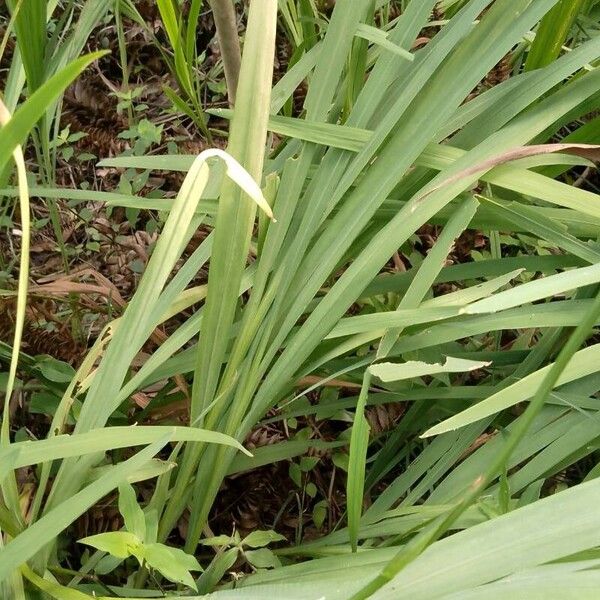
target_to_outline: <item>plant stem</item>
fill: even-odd
[[[228,92],[229,104],[234,106],[241,64],[241,54],[237,26],[237,19],[235,9],[232,0],[211,0],[210,3],[213,13],[216,29],[223,62],[225,76]]]

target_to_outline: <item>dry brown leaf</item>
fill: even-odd
[[[495,167],[509,162],[529,157],[555,153],[562,153],[576,155],[594,161],[600,161],[600,145],[562,143],[564,144],[546,144],[526,146],[521,146],[502,153],[485,160],[473,166],[463,170],[442,181],[427,191],[416,200],[420,202],[436,191],[461,179],[479,173],[483,174]]]

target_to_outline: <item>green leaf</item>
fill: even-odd
[[[464,308],[461,312],[468,314],[479,314],[489,312],[496,312],[557,295],[585,286],[596,283],[600,281],[600,264],[595,264],[590,266],[572,270],[542,278],[513,288],[476,302]]]
[[[149,567],[157,571],[163,576],[170,581],[183,584],[197,591],[196,583],[190,572],[192,570],[201,570],[199,565],[193,556],[187,555],[181,551],[175,552],[173,548],[168,547],[162,544],[147,544],[142,547],[140,555],[145,560]],[[182,561],[182,554],[187,557]]]
[[[509,407],[529,399],[533,396],[546,375],[553,365],[549,365],[499,391],[483,401],[445,420],[441,423],[428,429],[421,437],[427,437],[453,430],[495,414]],[[597,362],[600,358],[600,344],[596,344],[577,352],[567,366],[558,381],[557,386],[579,379],[597,371]]]
[[[108,53],[102,51],[89,54],[74,61],[41,85],[14,114],[9,123],[0,129],[0,173],[4,170],[15,148],[24,142],[29,132],[44,113],[48,107],[89,64]]]
[[[305,491],[308,497],[311,498],[315,498],[316,494],[317,494],[318,490],[316,486],[313,482],[309,482],[305,487]]]
[[[72,366],[67,363],[58,360],[50,356],[44,356],[37,360],[36,361],[36,366],[44,377],[53,382],[60,383],[70,382],[75,374],[75,371]]]
[[[94,568],[94,572],[98,575],[106,575],[113,572],[124,560],[119,558],[109,555],[111,554],[105,554],[96,564]]]
[[[5,580],[13,570],[27,561],[46,545],[52,543],[59,534],[103,497],[117,487],[122,482],[142,468],[169,440],[168,435],[158,440],[129,459],[114,467],[99,479],[76,493],[62,503],[58,503],[50,509],[37,521],[15,537],[0,550],[0,581]]]
[[[118,505],[119,511],[123,517],[126,530],[138,537],[142,541],[146,542],[146,522],[144,514],[137,501],[136,493],[133,487],[127,483],[123,483],[119,485],[119,494]]]
[[[35,92],[43,82],[44,72],[44,63],[47,40],[46,24],[47,16],[47,0],[32,0],[20,3],[15,0],[9,0],[9,6],[13,15],[17,6],[20,10],[16,15],[14,26],[18,44],[30,92]]]
[[[65,587],[43,578],[38,575],[26,565],[21,566],[21,572],[25,578],[35,585],[38,589],[43,591],[51,597],[60,600],[89,600],[90,596],[71,588]]]
[[[258,530],[252,532],[241,541],[243,545],[253,548],[261,548],[273,542],[284,541],[285,537],[271,530]]]
[[[123,426],[92,430],[86,433],[56,436],[43,440],[14,443],[8,447],[0,449],[0,481],[6,472],[28,465],[64,458],[106,451],[110,449],[123,448],[152,443],[168,435],[170,439],[203,442],[231,444],[242,449],[233,439],[220,433],[193,428],[188,428],[160,426]]]
[[[118,558],[126,558],[139,552],[142,545],[142,541],[139,537],[132,533],[123,531],[114,531],[95,535],[79,539],[79,543],[85,544],[93,547],[101,551],[106,552]]]
[[[155,509],[147,509],[144,513],[144,526],[145,530],[144,543],[153,543],[157,541],[158,531],[158,511]]]
[[[363,377],[362,387],[357,403],[354,421],[352,425],[348,465],[347,488],[348,526],[352,553],[357,551],[358,534],[363,503],[366,462],[369,440],[370,427],[364,413],[369,391],[371,376],[370,370],[366,370]]]
[[[169,551],[172,555],[174,560],[190,571],[201,571],[203,570],[197,559],[193,556],[183,551],[182,549],[170,546],[165,546]]]
[[[237,561],[239,553],[239,549],[235,547],[216,555],[210,564],[202,574],[198,580],[198,592],[202,594],[213,590],[222,579],[226,572],[230,570]]]
[[[371,42],[379,46],[383,49],[391,52],[409,61],[414,61],[414,55],[389,40],[389,35],[385,32],[375,27],[362,23],[357,28],[355,35]]]
[[[558,57],[578,14],[585,4],[584,0],[561,0],[543,18],[537,30],[534,41],[529,51],[525,65],[525,71],[534,70],[549,64]]]
[[[312,517],[314,525],[317,529],[321,529],[324,523],[327,516],[328,510],[328,504],[327,500],[321,500],[314,505],[312,513]]]
[[[270,550],[266,548],[259,548],[261,549],[246,551],[244,554],[250,564],[257,568],[275,568],[281,566],[281,562],[277,556]]]

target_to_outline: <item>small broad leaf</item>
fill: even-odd
[[[317,465],[319,461],[319,457],[312,457],[304,456],[306,457],[301,457],[299,465],[301,471],[306,472],[310,471]]]
[[[349,454],[341,452],[337,452],[332,455],[332,461],[336,467],[348,473],[349,467]]]
[[[292,461],[289,466],[288,472],[291,479],[298,487],[302,487],[302,472],[298,464]]]
[[[2,172],[11,158],[13,151],[26,137],[33,126],[45,112],[50,104],[55,100],[85,68],[95,60],[105,55],[107,51],[102,51],[86,55],[70,63],[64,68],[51,77],[30,95],[28,99],[15,113],[8,124],[2,126],[2,136],[0,140],[0,172]]]
[[[45,392],[32,393],[29,405],[29,414],[39,414],[54,415],[60,402],[60,398],[53,394]],[[0,381],[0,390],[2,390],[2,386]]]
[[[141,545],[141,540],[133,533],[122,531],[116,532],[108,532],[87,537],[79,540],[79,542],[93,547],[97,549],[108,553],[118,558],[126,558],[137,553]]]
[[[245,552],[245,556],[250,564],[257,568],[273,568],[280,567],[281,563],[278,557],[270,550],[266,548],[261,548],[259,549]]]
[[[203,570],[197,559],[192,555],[187,553],[183,550],[175,547],[165,546],[171,553],[176,561],[187,569],[191,571],[201,571]]]
[[[146,523],[143,511],[138,504],[134,488],[128,483],[124,482],[119,487],[119,496],[118,505],[119,511],[123,517],[125,525],[127,531],[134,534],[140,539],[146,541]]]
[[[373,365],[369,367],[370,373],[384,382],[396,381],[440,373],[449,373],[470,371],[482,368],[490,365],[490,362],[475,361],[450,357],[447,357],[445,364],[434,363],[432,364],[419,361],[410,361],[403,363],[381,363]]]
[[[156,543],[144,545],[141,549],[139,557],[143,557],[149,567],[157,571],[167,579],[175,583],[181,583],[197,591],[195,582],[190,572],[190,570],[201,570],[195,558],[189,555],[185,555],[184,551],[174,552],[176,549],[168,547],[162,544]],[[191,569],[187,567],[193,562],[190,559],[194,560],[194,565]],[[188,558],[182,561],[182,553]]]
[[[75,371],[72,366],[65,362],[56,359],[50,356],[44,356],[36,361],[36,366],[44,377],[49,380],[56,383],[66,383],[72,381],[75,374]]]
[[[272,530],[258,530],[251,533],[243,539],[242,544],[252,548],[258,548],[263,547],[273,542],[280,541],[284,541],[285,537]]]
[[[322,500],[319,502],[317,502],[313,508],[312,515],[313,522],[316,528],[320,530],[327,516],[328,506],[327,500]]]

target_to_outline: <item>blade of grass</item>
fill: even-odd
[[[584,4],[584,0],[561,0],[558,4],[543,18],[536,32],[535,39],[530,48],[524,67],[526,72],[537,69],[549,64],[558,57],[576,19]]]
[[[370,426],[364,414],[371,380],[371,374],[369,370],[365,370],[361,390],[356,407],[355,417],[351,432],[348,474],[346,490],[349,535],[352,552],[357,552],[358,532],[362,511],[367,454],[369,443]]]
[[[17,171],[21,220],[21,252],[19,266],[18,293],[15,320],[15,326],[8,378],[6,385],[5,395],[0,432],[0,447],[5,448],[10,447],[10,407],[15,384],[26,313],[29,270],[29,254],[31,229],[30,224],[30,209],[25,161],[21,146],[16,146],[13,152],[13,157]],[[0,477],[3,500],[20,529],[23,523],[16,477],[12,472],[7,481]],[[11,116],[4,103],[0,99],[0,123],[4,129],[10,122]]]
[[[383,587],[393,581],[402,585],[400,573],[432,543],[443,535],[455,520],[460,516],[492,479],[498,476],[518,444],[526,434],[537,415],[543,407],[547,397],[564,375],[569,365],[578,353],[578,349],[585,341],[594,325],[600,317],[600,294],[599,292],[586,315],[561,350],[555,362],[547,368],[531,402],[501,451],[481,475],[473,481],[469,489],[452,510],[435,521],[419,535],[409,542],[386,566],[376,578],[353,596],[351,600],[364,600]],[[387,592],[394,592],[394,585],[390,585]]]
[[[20,49],[30,94],[36,91],[42,84],[44,76],[44,64],[45,60],[47,4],[46,0],[31,0],[23,3],[15,20],[15,32]],[[8,0],[9,7],[14,15],[18,3],[14,0]]]
[[[355,35],[381,47],[383,49],[399,56],[406,60],[410,61],[414,61],[414,55],[401,47],[392,42],[388,38],[388,34],[378,28],[361,23],[358,28]]]
[[[49,102],[56,98],[89,64],[107,54],[104,50],[86,55],[74,61],[39,87],[14,114],[9,123],[2,127],[2,136],[0,136],[0,172],[4,169],[16,147],[24,142],[29,132],[45,111]]]
[[[488,312],[496,312],[546,298],[551,298],[556,295],[561,295],[565,292],[596,283],[600,282],[600,263],[589,266],[571,270],[520,285],[478,301],[465,308],[462,312],[466,314],[478,314]]]
[[[452,217],[442,232],[438,237],[434,246],[419,269],[408,290],[398,305],[397,310],[415,308],[420,304],[440,272],[456,238],[466,229],[477,209],[476,201],[469,199],[462,203],[459,209]],[[377,351],[377,358],[383,358],[387,355],[400,335],[402,330],[398,328],[388,329],[382,338]]]
[[[0,450],[0,458],[2,462],[0,469],[0,480],[11,470],[38,463],[110,450],[154,443],[168,435],[171,441],[203,442],[230,445],[251,456],[236,440],[222,433],[193,428],[160,426],[117,426],[90,431],[86,433],[70,435],[59,435],[45,440],[14,443],[5,450]]]

